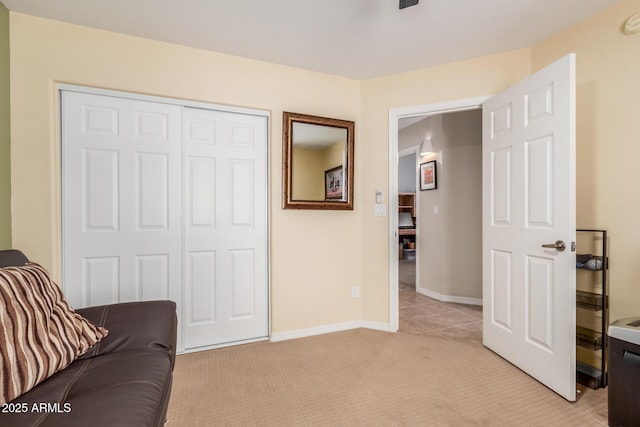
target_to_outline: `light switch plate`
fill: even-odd
[[[376,203],[375,205],[374,212],[374,216],[383,217],[387,215],[386,209],[386,205],[384,204],[380,204]]]

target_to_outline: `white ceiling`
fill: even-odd
[[[613,4],[619,0],[421,0],[417,6],[398,10],[398,0],[0,0],[10,10],[57,20],[143,37],[358,79],[366,79],[509,50],[531,46]]]
[[[343,128],[297,122],[293,122],[292,136],[294,145],[310,149],[324,149],[338,142],[346,142],[347,138],[347,130]]]

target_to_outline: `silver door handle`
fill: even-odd
[[[555,243],[551,244],[543,244],[542,247],[544,248],[548,248],[555,249],[560,252],[562,252],[566,249],[566,245],[564,241],[558,239]]]

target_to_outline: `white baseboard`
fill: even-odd
[[[364,328],[381,331],[390,332],[394,332],[396,331],[391,331],[389,323],[378,322],[366,321],[361,321],[361,327]]]
[[[483,302],[481,298],[477,298],[454,296],[441,294],[427,289],[421,288],[416,288],[416,292],[421,294],[443,302],[447,302],[463,304],[472,305],[482,306]]]
[[[271,333],[269,340],[272,342],[276,342],[330,333],[343,331],[360,328],[364,328],[388,332],[396,332],[391,330],[389,323],[359,320],[344,322],[308,328],[275,333]],[[421,288],[417,288],[416,292],[422,294],[440,301],[447,302],[482,306],[482,298],[476,298],[453,296],[440,294],[436,292]]]
[[[364,328],[383,331],[390,331],[389,324],[380,322],[361,321],[357,321],[343,322],[315,327],[282,332],[272,333],[270,337],[270,342],[276,342],[312,336],[360,328]]]
[[[266,337],[258,337],[258,338],[236,341],[199,347],[187,349],[182,349],[178,348],[175,354],[186,354],[216,349],[246,344],[264,341],[266,341],[270,338]]]

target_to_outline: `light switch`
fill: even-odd
[[[374,216],[381,217],[383,217],[387,215],[386,210],[386,206],[387,205],[383,204],[376,203],[375,205],[374,212]]]
[[[434,215],[438,215],[439,213],[439,206],[435,205],[437,206],[434,206],[434,210],[433,211]]]

